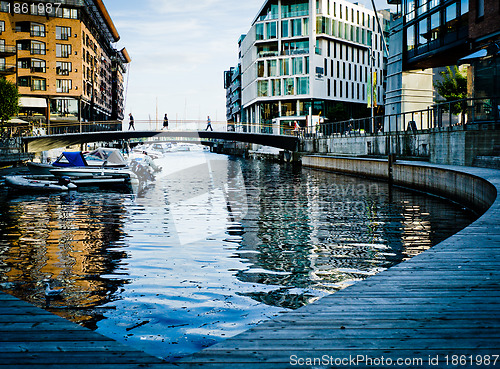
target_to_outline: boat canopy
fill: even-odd
[[[105,148],[99,148],[86,155],[87,160],[100,160],[104,161],[108,165],[126,165],[127,162],[121,153],[119,149]]]
[[[87,164],[83,155],[81,152],[63,152],[59,157],[53,164],[53,166],[60,167],[83,167],[87,166]]]

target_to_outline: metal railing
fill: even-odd
[[[303,130],[308,137],[321,136],[358,136],[385,133],[397,133],[408,132],[413,133],[433,129],[445,129],[449,128],[466,130],[480,123],[500,123],[500,98],[480,98],[460,100],[436,104],[424,110],[414,111],[404,113],[343,121],[322,123],[310,126]]]

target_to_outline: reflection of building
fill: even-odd
[[[21,118],[31,121],[58,123],[62,122],[119,120],[123,118],[123,82],[124,64],[129,63],[130,59],[126,50],[117,51],[112,46],[120,37],[104,5],[102,0],[61,0],[56,3],[27,1],[22,2],[0,1],[0,73],[18,85],[21,96]]]
[[[367,111],[368,89],[372,68],[376,78],[377,104],[383,104],[384,56],[382,40],[373,10],[346,1],[278,0],[268,0],[263,5],[245,38],[241,40],[242,94],[242,120],[260,125],[258,130],[280,133],[293,129],[295,120],[304,126],[309,118],[320,115],[335,120],[354,118],[371,114]],[[388,11],[378,13],[383,26],[387,23]],[[372,66],[370,52],[374,55]]]
[[[53,197],[48,201],[14,200],[1,204],[6,215],[0,229],[3,240],[10,229],[16,229],[16,235],[8,239],[8,245],[0,250],[0,280],[14,286],[9,292],[22,299],[39,306],[45,306],[42,281],[48,277],[57,283],[57,287],[65,287],[64,300],[51,302],[52,307],[65,306],[65,309],[57,309],[57,314],[91,328],[103,317],[97,309],[113,299],[113,294],[122,286],[127,283],[126,279],[112,277],[122,262],[127,256],[125,251],[113,247],[113,243],[120,239],[124,213],[123,204],[114,197],[110,199],[91,197],[81,197],[78,203],[67,202],[64,198]]]

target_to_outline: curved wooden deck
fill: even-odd
[[[7,295],[0,293],[0,368],[66,368],[78,369],[91,368],[232,368],[341,368],[356,367],[457,368],[500,367],[500,202],[498,195],[493,205],[480,219],[462,231],[422,254],[377,275],[301,309],[286,314],[175,363],[164,363],[158,359],[123,345]],[[500,192],[500,171],[475,168],[447,167],[486,179]]]

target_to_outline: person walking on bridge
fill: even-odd
[[[209,116],[207,118],[207,126],[205,130],[206,131],[208,131],[209,127],[212,132],[213,130],[211,123],[211,120]]]
[[[130,123],[129,121],[129,126],[128,130],[130,130],[132,128],[134,130],[135,130],[134,121],[134,119],[131,113],[129,113]]]
[[[164,128],[168,130],[169,123],[168,119],[167,114],[165,114],[163,124],[162,131]]]

